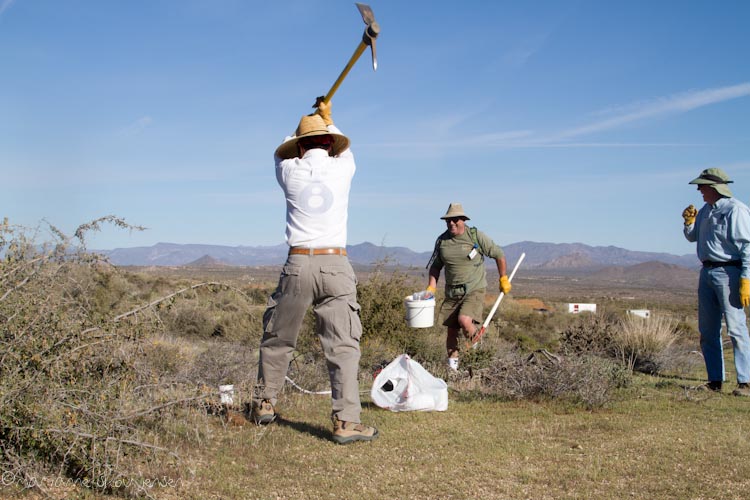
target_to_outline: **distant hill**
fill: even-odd
[[[553,258],[553,259],[537,266],[540,269],[550,269],[554,270],[561,269],[586,269],[598,267],[602,266],[598,264],[589,256],[580,252],[574,252],[574,253]]]
[[[652,261],[661,262],[694,269],[698,268],[700,264],[694,253],[680,256],[666,253],[634,251],[612,246],[591,246],[580,243],[543,243],[525,241],[504,246],[506,257],[511,263],[518,259],[523,251],[527,254],[523,266],[538,268],[553,268],[560,269],[566,263],[566,259],[574,261],[578,268],[589,267],[593,269],[598,267],[617,266],[628,266]],[[588,266],[583,265],[588,262]]]
[[[235,247],[203,244],[186,244],[158,243],[149,247],[120,248],[112,250],[99,252],[107,256],[113,264],[127,266],[127,265],[138,266],[150,265],[159,266],[184,266],[205,256],[209,256],[228,265],[245,266],[255,266],[278,265],[284,263],[288,250],[286,243],[273,246],[239,246]]]
[[[594,271],[611,266],[623,267],[652,262],[658,262],[695,270],[700,266],[695,254],[681,256],[665,253],[634,251],[612,246],[590,246],[579,243],[544,243],[524,241],[503,246],[510,267],[526,252],[524,267],[531,269],[550,270],[570,269]],[[158,243],[149,247],[122,248],[98,251],[108,257],[113,264],[125,266],[174,266],[201,265],[201,259],[211,259],[220,265],[245,266],[278,266],[283,264],[289,251],[286,244],[271,246],[226,246],[202,244],[186,244]],[[371,265],[378,262],[399,266],[424,268],[433,252],[416,252],[404,247],[385,247],[366,242],[346,247],[351,263],[361,265]],[[488,265],[494,267],[494,262],[488,258]]]
[[[185,265],[187,267],[204,268],[224,267],[229,265],[209,255],[205,255],[200,258]]]

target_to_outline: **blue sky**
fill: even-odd
[[[365,242],[429,251],[444,225],[440,219],[451,201],[462,202],[472,222],[501,245],[525,241],[611,245],[629,249],[687,254],[695,251],[681,234],[683,208],[702,199],[688,182],[704,168],[720,166],[732,176],[734,195],[748,203],[750,195],[750,1],[732,1],[376,1],[370,4],[381,27],[376,73],[365,53],[333,98],[333,120],[351,140],[358,168],[351,191],[348,244]],[[135,233],[112,228],[88,236],[89,248],[148,246],[160,242],[271,246],[284,241],[285,200],[274,176],[272,152],[310,108],[314,98],[327,92],[356,48],[364,27],[353,1],[132,0],[125,2],[85,0],[0,0],[0,214],[16,224],[35,227],[44,219],[69,234],[80,224],[111,213],[149,230]]]

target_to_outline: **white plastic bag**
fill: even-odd
[[[448,397],[447,384],[441,379],[435,377],[431,374],[417,362],[413,360],[406,354],[402,354],[395,359],[380,372],[374,380],[371,392],[371,397],[374,403],[380,407],[396,412],[403,411],[446,411],[448,406]]]

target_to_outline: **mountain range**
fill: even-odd
[[[522,253],[526,254],[524,267],[545,270],[586,270],[591,271],[612,266],[629,266],[650,262],[658,262],[696,270],[700,264],[695,254],[677,255],[666,253],[634,251],[612,246],[591,246],[580,243],[547,243],[525,241],[502,246],[510,267]],[[149,247],[118,248],[113,250],[99,250],[100,254],[106,255],[113,264],[127,266],[274,266],[284,264],[289,248],[285,243],[273,246],[227,246],[204,244],[188,244],[158,243]],[[432,252],[416,252],[404,247],[394,247],[378,246],[368,242],[346,246],[350,262],[359,265],[370,265],[380,262],[390,265],[413,267],[425,267]],[[494,262],[488,259],[490,265],[494,266]]]

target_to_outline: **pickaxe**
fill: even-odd
[[[331,88],[325,96],[318,97],[313,107],[316,108],[323,102],[329,103],[332,97],[347,75],[353,66],[365,50],[367,46],[371,47],[373,70],[377,70],[376,48],[375,41],[380,31],[379,25],[375,20],[373,12],[368,4],[355,3],[366,25],[362,39],[354,53],[341,73]]]

